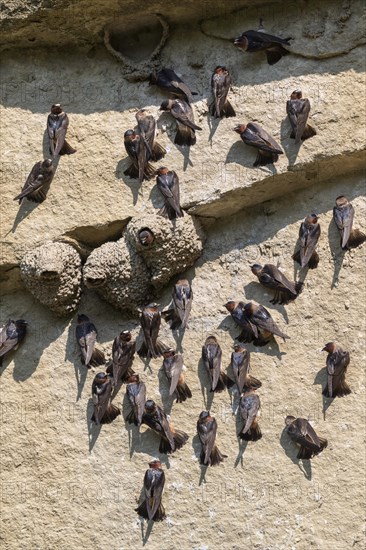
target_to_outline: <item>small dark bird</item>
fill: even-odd
[[[307,124],[307,122],[310,110],[310,101],[306,98],[302,98],[302,94],[301,90],[294,90],[286,104],[286,111],[292,127],[290,138],[295,139],[295,144],[299,143],[316,135],[316,132],[314,128]]]
[[[144,152],[144,145],[141,146],[142,139],[139,134],[134,131],[135,130],[129,129],[124,134],[124,143],[126,151],[132,161],[131,165],[124,171],[124,175],[125,175],[133,179],[140,179],[139,159],[141,154],[140,149]],[[154,168],[148,161],[144,166],[143,176],[141,182],[143,179],[150,180],[157,174]]]
[[[322,351],[326,351],[328,354],[326,362],[327,372],[327,384],[325,388],[322,392],[324,396],[332,398],[337,397],[342,397],[351,393],[351,390],[345,380],[346,371],[350,361],[350,356],[349,352],[345,351],[334,342],[329,342],[324,347]]]
[[[77,151],[69,145],[65,139],[69,122],[68,116],[63,110],[61,104],[54,104],[51,108],[51,112],[48,116],[47,121],[47,128],[50,145],[50,151],[53,157],[58,156],[56,155],[72,154]]]
[[[366,239],[366,235],[358,229],[353,229],[354,208],[347,198],[344,196],[339,196],[336,200],[336,205],[333,209],[333,215],[335,223],[341,235],[341,246],[343,250],[359,247]]]
[[[184,279],[181,279],[174,285],[172,294],[173,304],[173,308],[161,313],[167,322],[171,321],[171,329],[174,330],[180,327],[182,329],[186,328],[192,306],[193,294],[192,288],[188,280]]]
[[[202,358],[205,367],[210,376],[211,382],[211,391],[216,392],[222,392],[226,387],[230,388],[235,384],[225,373],[221,371],[222,351],[220,346],[215,336],[209,336],[206,340],[202,348]]]
[[[282,45],[291,46],[290,41],[293,37],[289,37],[285,39],[265,33],[262,29],[262,20],[260,20],[260,27],[258,31],[250,30],[243,32],[241,36],[235,39],[234,44],[240,50],[252,53],[253,52],[266,51],[267,61],[269,65],[274,65],[284,56],[288,55],[289,51],[284,48]]]
[[[278,161],[278,154],[284,154],[280,146],[261,126],[250,121],[247,125],[243,124],[236,126],[233,130],[239,134],[244,143],[257,149],[258,149],[257,157],[253,165],[254,167],[259,166],[264,166]]]
[[[16,196],[13,200],[18,200],[20,205],[23,198],[27,198],[27,200],[37,203],[42,203],[46,198],[47,189],[52,181],[54,174],[54,169],[51,158],[38,162],[34,165],[22,189],[20,194]]]
[[[287,416],[285,420],[286,425],[285,429],[292,440],[301,447],[297,455],[297,459],[310,459],[319,454],[325,447],[326,449],[328,443],[326,439],[318,437],[315,431],[309,422],[303,418],[296,418],[293,416]]]
[[[175,219],[184,215],[180,205],[180,199],[179,180],[176,172],[170,171],[165,167],[160,167],[157,171],[157,187],[165,199],[165,204],[158,212],[158,214],[171,220]]]
[[[274,334],[284,339],[290,338],[280,330],[274,322],[270,314],[264,306],[255,304],[252,302],[245,304],[242,302],[229,301],[224,305],[231,315],[236,324],[243,330],[237,339],[241,342],[252,342],[256,346],[263,346],[269,343]]]
[[[83,364],[90,369],[93,366],[104,365],[105,361],[104,353],[101,351],[95,348],[95,346],[97,335],[97,330],[95,326],[85,314],[79,314],[77,320],[76,333],[76,337],[81,353]]]
[[[138,427],[141,425],[146,401],[146,387],[143,381],[140,381],[138,374],[133,374],[128,378],[128,382],[126,386],[126,393],[129,401],[132,407],[131,412],[127,415],[125,420],[131,424],[133,423]]]
[[[147,400],[145,404],[145,410],[142,418],[142,422],[155,431],[161,437],[160,441],[159,450],[160,453],[170,454],[181,448],[187,441],[189,437],[185,432],[175,429],[172,424],[168,422],[167,417],[163,410],[152,400]]]
[[[117,407],[111,403],[111,396],[113,392],[113,380],[109,375],[103,372],[99,372],[95,377],[92,384],[92,398],[94,406],[94,412],[91,419],[94,422],[98,425],[100,424],[111,423],[121,412],[118,407]]]
[[[140,505],[135,510],[139,516],[150,521],[162,521],[166,516],[164,507],[161,501],[165,482],[165,475],[162,469],[161,462],[157,460],[155,460],[149,463],[149,468],[145,473],[144,480],[143,499]]]
[[[156,303],[152,303],[144,308],[140,317],[140,321],[144,337],[144,341],[138,351],[138,355],[141,357],[149,357],[156,358],[163,355],[163,353],[168,347],[158,339],[158,335],[161,322],[161,315],[158,309],[158,305]]]
[[[142,245],[147,247],[153,244],[155,237],[153,233],[153,232],[148,229],[142,229],[138,235],[139,241]]]
[[[293,259],[303,268],[307,266],[311,269],[315,269],[318,265],[319,261],[319,256],[315,249],[321,233],[320,226],[318,222],[319,217],[315,214],[309,214],[302,223],[299,230],[300,250],[293,255]]]
[[[3,360],[6,355],[13,349],[17,349],[18,345],[22,342],[25,337],[28,323],[24,320],[21,319],[16,321],[8,320],[6,324],[0,329],[0,367],[2,366]]]
[[[150,77],[149,85],[156,85],[160,88],[167,91],[189,103],[193,102],[193,95],[197,95],[197,92],[192,92],[189,88],[172,69],[162,68],[156,75],[152,74]]]
[[[250,367],[250,352],[241,344],[234,344],[234,351],[231,356],[231,363],[234,375],[235,381],[237,385],[239,393],[240,394],[246,389],[252,388],[255,389],[261,387],[262,383],[257,379],[249,375]]]
[[[114,339],[112,347],[112,369],[108,368],[107,372],[111,371],[113,375],[114,385],[117,386],[121,381],[124,382],[135,373],[132,368],[131,369],[136,349],[136,342],[132,338],[130,331],[126,330],[123,331]]]
[[[291,282],[286,277],[274,264],[266,264],[262,266],[259,264],[255,264],[251,266],[252,273],[256,275],[259,281],[264,287],[269,288],[275,291],[275,296],[270,302],[274,304],[280,303],[281,304],[287,304],[292,301],[295,300],[302,290],[303,282]]]
[[[215,418],[210,415],[209,411],[202,411],[197,422],[197,432],[202,446],[202,450],[200,456],[200,464],[207,466],[214,466],[220,464],[228,456],[221,453],[215,443],[217,428],[217,423]]]
[[[139,143],[138,158],[139,182],[142,183],[147,166],[150,160],[155,161],[161,160],[165,156],[166,151],[160,144],[155,141],[156,123],[154,117],[150,115],[143,108],[136,113],[136,118],[138,126],[138,130],[140,138]]]
[[[191,390],[185,382],[185,376],[183,370],[183,356],[175,352],[174,349],[170,348],[163,352],[164,359],[162,367],[165,374],[170,383],[170,388],[169,395],[171,396],[175,393],[177,403],[181,403],[192,397]]]
[[[253,389],[248,389],[241,397],[239,408],[241,417],[244,421],[244,425],[238,435],[239,438],[248,441],[256,441],[263,437],[258,423],[258,419],[260,414],[260,399]]]
[[[177,124],[177,131],[175,137],[174,143],[178,145],[186,145],[188,146],[196,144],[196,139],[195,130],[203,130],[194,123],[194,117],[192,107],[183,100],[179,99],[175,100],[167,100],[161,103],[160,110],[169,111],[176,120]]]
[[[229,71],[223,66],[217,66],[214,71],[211,80],[211,87],[214,100],[210,106],[210,113],[217,118],[226,117],[232,117],[236,116],[235,111],[227,98],[231,83],[231,77]]]

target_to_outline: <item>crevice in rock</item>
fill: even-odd
[[[116,241],[121,238],[123,229],[125,228],[131,217],[121,220],[116,220],[103,224],[76,227],[64,233],[63,237],[68,237],[74,240],[88,248],[96,248],[107,242]]]

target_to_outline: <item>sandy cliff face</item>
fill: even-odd
[[[365,230],[364,169],[365,78],[362,2],[276,3],[249,9],[245,2],[221,3],[170,2],[164,14],[161,2],[151,3],[147,13],[161,13],[169,26],[168,40],[150,63],[174,68],[198,92],[193,105],[196,122],[203,128],[189,152],[173,145],[175,126],[169,115],[158,112],[166,95],[139,78],[149,66],[147,50],[127,65],[111,55],[104,45],[104,27],[140,14],[140,3],[103,1],[88,5],[84,2],[7,2],[2,11],[1,150],[1,320],[24,318],[30,324],[25,342],[1,367],[1,476],[2,546],[7,549],[121,549],[149,547],[153,549],[204,549],[253,547],[259,549],[362,548],[365,542],[361,508],[364,497],[364,295],[364,246],[343,254],[331,213],[336,197],[344,193],[355,205],[355,226]],[[139,434],[121,418],[100,429],[89,424],[92,411],[90,391],[94,373],[81,365],[75,339],[76,315],[59,318],[25,289],[18,265],[28,250],[54,239],[74,243],[83,262],[92,250],[120,238],[130,219],[163,206],[154,180],[141,184],[122,175],[129,163],[123,147],[123,133],[135,124],[135,112],[144,106],[158,117],[159,141],[168,151],[163,163],[180,175],[182,207],[203,224],[206,238],[202,255],[184,275],[192,282],[194,296],[191,319],[183,337],[162,322],[162,338],[184,353],[187,381],[194,398],[180,405],[168,399],[168,384],[159,370],[163,360],[152,360],[148,366],[136,357],[133,367],[147,384],[148,396],[165,406],[176,426],[190,434],[188,444],[168,458],[158,453],[158,438],[144,426]],[[237,395],[211,393],[200,356],[205,337],[216,334],[223,351],[223,368],[228,370],[232,345],[239,332],[222,305],[229,299],[261,302],[291,339],[259,349],[249,344],[253,376],[260,379],[262,440],[240,445],[236,436],[239,427],[232,411]],[[272,293],[259,285],[249,266],[255,263],[278,263],[290,279],[303,277],[292,260],[301,221],[313,210],[320,214],[319,268],[306,274],[303,293],[289,306],[271,305]],[[70,119],[68,142],[78,150],[75,155],[60,158],[47,198],[41,205],[13,202],[34,163],[48,156],[45,128],[50,105],[61,101]],[[98,328],[98,342],[109,359],[113,338],[124,328],[139,334],[138,318],[123,315],[91,290],[84,287],[78,311],[89,315]],[[168,519],[161,524],[142,525],[135,511],[149,459],[160,456],[167,477],[163,501]],[[295,37],[290,55],[271,68],[262,54],[242,54],[229,41],[246,29],[256,28],[261,15],[267,32]],[[353,394],[330,402],[321,393],[326,381],[324,344],[334,339],[352,354],[347,378]],[[238,122],[257,121],[280,143],[284,151],[275,167],[253,168],[255,153],[231,130]],[[283,430],[286,414],[309,418],[318,433],[329,440],[328,448],[309,463],[296,460],[297,450]],[[230,98],[238,117],[214,122],[208,115],[211,72],[217,64],[225,64],[234,76]],[[200,446],[196,434],[196,420],[202,410],[209,409],[218,421],[217,446],[229,457],[219,466],[202,472],[198,461]],[[318,133],[299,148],[289,138],[290,128],[284,103],[296,87],[312,102],[311,121]],[[156,297],[161,306],[169,305],[172,282]],[[127,411],[123,385],[113,401]]]

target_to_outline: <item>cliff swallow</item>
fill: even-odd
[[[192,397],[191,390],[185,382],[185,378],[183,370],[184,363],[183,362],[183,356],[177,353],[171,348],[163,352],[164,359],[162,367],[165,374],[170,383],[170,388],[169,395],[171,396],[175,393],[177,403],[181,403]]]
[[[215,444],[217,425],[216,419],[210,415],[209,411],[202,411],[197,422],[197,432],[202,446],[202,450],[200,456],[200,464],[207,466],[214,466],[222,462],[228,455],[223,455]]]
[[[77,320],[76,333],[76,337],[82,356],[82,361],[85,365],[87,367],[102,365],[105,363],[105,358],[103,352],[95,348],[95,346],[97,335],[97,330],[95,326],[85,314],[79,314]]]
[[[266,264],[263,266],[259,264],[255,264],[251,266],[251,270],[257,277],[259,281],[264,287],[269,288],[275,291],[275,296],[270,302],[274,304],[280,303],[281,304],[287,304],[292,301],[295,300],[302,290],[303,282],[290,282],[287,278],[274,264]]]
[[[46,160],[37,162],[33,167],[22,189],[20,194],[16,196],[13,200],[19,200],[20,205],[24,197],[31,201],[38,203],[43,202],[46,198],[47,187],[49,186],[53,178],[54,170],[51,159],[46,159]]]
[[[221,118],[222,116],[231,117],[236,116],[235,110],[233,108],[227,98],[231,83],[231,77],[229,71],[223,66],[217,66],[214,71],[211,80],[211,87],[214,100],[210,107],[210,113],[217,118]]]
[[[303,418],[296,418],[293,416],[287,416],[285,420],[286,425],[285,429],[290,437],[296,444],[301,445],[297,457],[299,459],[310,459],[321,452],[325,447],[326,449],[328,443],[326,439],[318,437],[315,431],[309,422]]]
[[[142,245],[147,247],[153,244],[155,237],[152,231],[148,229],[142,229],[144,230],[140,231],[138,237],[139,241]]]
[[[234,344],[234,350],[231,356],[231,365],[233,369],[234,376],[238,389],[240,395],[244,389],[252,388],[255,389],[261,387],[262,383],[255,378],[249,375],[250,367],[250,353],[243,345],[239,344]]]
[[[175,137],[174,143],[178,145],[194,145],[196,142],[195,130],[203,130],[194,123],[194,118],[193,111],[190,105],[181,99],[177,99],[175,100],[167,100],[161,103],[160,110],[169,111],[176,120],[177,124],[177,131]]]
[[[220,346],[215,336],[209,336],[206,340],[202,348],[202,357],[204,365],[211,379],[211,391],[216,392],[222,392],[227,387],[229,388],[235,384],[225,373],[221,371],[222,351]]]
[[[114,339],[112,347],[112,369],[114,384],[116,387],[121,381],[125,382],[128,378],[134,374],[134,372],[131,367],[133,362],[136,346],[136,342],[132,338],[130,331],[126,330],[123,331]],[[108,368],[106,372],[110,372]]]
[[[99,372],[95,377],[92,384],[92,398],[94,406],[94,411],[91,420],[97,424],[111,423],[121,412],[118,407],[117,407],[111,403],[111,397],[113,390],[113,380],[109,375],[103,372]]]
[[[310,112],[310,101],[306,98],[302,98],[302,92],[299,90],[294,90],[286,104],[286,111],[292,127],[290,138],[295,139],[296,144],[300,143],[300,140],[304,141],[317,134],[314,128],[307,124],[307,120]]]
[[[311,269],[315,269],[318,265],[319,261],[319,256],[315,249],[321,233],[320,226],[318,222],[319,217],[315,214],[309,214],[301,224],[299,232],[300,246],[300,250],[293,255],[293,259],[303,268],[307,266]]]
[[[151,114],[150,116],[143,108],[136,113],[136,117],[140,138],[139,143],[138,158],[139,180],[140,184],[143,181],[146,168],[150,160],[157,161],[161,160],[165,156],[166,151],[160,144],[155,141],[156,123],[154,118]]]
[[[259,166],[264,166],[278,161],[278,155],[283,153],[282,149],[274,139],[259,125],[250,121],[247,125],[243,124],[236,126],[233,130],[239,134],[244,143],[250,146],[255,147],[258,151],[256,160],[253,165],[254,167]]]
[[[351,393],[351,390],[345,380],[346,371],[350,361],[350,356],[349,352],[345,351],[338,345],[334,342],[330,342],[325,345],[322,351],[326,351],[328,354],[326,362],[327,372],[327,384],[325,388],[322,392],[324,396],[332,398],[337,397],[342,397]]]
[[[235,39],[234,44],[239,50],[246,52],[251,52],[266,51],[267,61],[269,65],[273,65],[279,61],[284,56],[289,54],[289,51],[284,48],[282,45],[291,46],[290,41],[292,37],[285,38],[285,39],[265,33],[262,29],[262,20],[260,20],[260,27],[258,31],[250,30],[243,32],[241,36]]]
[[[352,205],[345,196],[339,196],[336,200],[336,205],[333,209],[333,215],[335,223],[341,235],[341,246],[344,251],[350,248],[355,248],[362,244],[366,239],[366,235],[358,229],[352,229],[354,214],[354,209]]]
[[[252,342],[256,346],[263,346],[269,343],[274,334],[284,339],[290,338],[280,330],[274,322],[268,310],[261,305],[257,305],[252,302],[245,304],[242,302],[229,301],[224,305],[230,313],[234,321],[243,330],[237,339],[242,342]]]
[[[149,357],[156,358],[162,355],[166,347],[163,343],[158,340],[158,335],[161,322],[161,315],[158,309],[158,305],[156,303],[152,303],[144,308],[140,317],[140,321],[144,337],[144,341],[137,353],[141,357]]]
[[[21,319],[16,321],[8,320],[6,324],[0,329],[0,366],[2,366],[3,360],[6,355],[13,349],[17,349],[18,345],[22,342],[26,334],[27,326],[28,323],[24,320]]]
[[[126,417],[126,421],[131,424],[133,423],[137,426],[141,426],[146,400],[146,387],[143,381],[140,381],[138,374],[133,374],[128,378],[128,382],[126,386],[126,393],[129,401],[132,407],[131,411]]]
[[[67,114],[63,110],[61,104],[55,104],[51,106],[51,111],[47,119],[47,128],[50,145],[50,151],[53,157],[58,156],[56,155],[72,154],[77,151],[68,144],[65,138],[69,124],[69,120]]]
[[[152,400],[147,400],[145,404],[145,410],[142,418],[142,422],[155,431],[161,437],[160,441],[159,450],[160,453],[170,454],[181,448],[187,442],[189,435],[182,431],[175,429],[171,423],[169,423],[166,415],[162,409]]]
[[[159,210],[158,214],[171,220],[184,215],[180,205],[179,179],[175,171],[170,171],[165,167],[160,167],[157,171],[157,187],[165,199],[165,205]]]
[[[124,132],[124,143],[126,151],[132,161],[131,165],[124,171],[124,175],[125,175],[133,179],[140,179],[139,159],[140,155],[140,150],[143,151],[143,144],[141,147],[141,136],[131,129]],[[143,176],[141,181],[146,180],[150,180],[155,176],[156,172],[153,166],[148,162],[143,165],[144,167]]]
[[[161,501],[165,482],[165,475],[162,469],[161,462],[157,460],[155,460],[149,463],[149,468],[145,473],[144,480],[143,499],[140,505],[135,510],[139,516],[150,521],[161,521],[166,517],[164,507]]]
[[[192,306],[193,294],[192,288],[187,279],[181,279],[174,285],[172,293],[173,308],[162,313],[166,321],[171,321],[171,329],[174,330],[179,327],[186,328]]]
[[[178,97],[181,98],[189,103],[193,101],[192,95],[197,95],[197,92],[192,92],[190,89],[176,73],[171,69],[162,68],[156,75],[152,74],[150,77],[150,85],[156,85],[162,89],[166,90]]]
[[[239,409],[241,417],[244,421],[244,425],[238,435],[239,438],[248,441],[256,441],[263,437],[258,423],[258,419],[260,415],[260,399],[253,389],[248,389],[242,396],[240,402]]]

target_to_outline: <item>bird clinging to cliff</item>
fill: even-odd
[[[297,456],[298,459],[310,459],[322,452],[323,449],[326,448],[328,443],[326,439],[318,436],[308,420],[301,418],[296,418],[293,416],[287,416],[285,420],[286,425],[285,430],[293,441],[300,446]]]
[[[235,132],[239,133],[242,140],[245,144],[255,148],[258,150],[256,159],[253,165],[254,167],[259,166],[264,166],[278,161],[278,155],[283,153],[282,149],[274,139],[259,125],[250,121],[248,124],[240,124],[233,128]]]
[[[209,411],[202,411],[197,422],[197,432],[202,446],[202,450],[200,456],[200,463],[205,466],[214,466],[220,464],[228,455],[223,455],[215,444],[217,429],[217,423],[215,418],[211,416]]]
[[[196,144],[196,139],[195,130],[203,130],[194,123],[194,117],[192,108],[186,101],[179,99],[175,100],[167,100],[161,103],[160,110],[169,111],[175,119],[177,123],[177,131],[175,136],[174,143],[178,145],[185,145],[190,146]]]
[[[165,200],[164,206],[159,210],[158,214],[171,220],[184,215],[183,211],[180,205],[179,179],[175,171],[170,171],[165,167],[160,167],[157,171],[157,187]]]
[[[282,46],[291,46],[290,41],[294,39],[290,37],[283,39],[283,38],[268,34],[263,30],[262,21],[260,18],[260,25],[258,30],[249,30],[242,33],[243,34],[234,40],[234,45],[242,51],[252,53],[254,52],[265,51],[267,58],[268,65],[274,65],[284,56],[285,56],[291,53]]]
[[[153,166],[149,162],[141,161],[141,155],[145,156],[145,148],[144,144],[141,144],[142,139],[139,134],[134,131],[136,130],[129,129],[124,134],[124,145],[129,157],[132,161],[131,165],[124,171],[124,175],[128,176],[133,179],[139,179],[139,181],[148,180],[155,176],[156,172]],[[140,168],[143,164],[143,171],[142,176]]]
[[[51,106],[51,111],[47,119],[47,128],[50,146],[50,151],[53,157],[66,154],[68,155],[76,152],[76,150],[68,144],[65,138],[69,124],[69,120],[67,114],[63,110],[61,104],[55,104]]]
[[[141,314],[140,319],[141,326],[143,331],[144,340],[138,352],[139,357],[149,357],[156,358],[162,355],[167,346],[158,339],[158,335],[161,322],[161,316],[157,303],[151,303],[145,307]]]
[[[319,256],[315,249],[317,245],[321,232],[320,226],[318,222],[319,217],[314,213],[307,216],[301,224],[299,232],[300,245],[300,249],[293,255],[293,259],[303,267],[307,266],[311,269],[317,268],[319,261]]]
[[[76,338],[81,352],[82,360],[86,367],[90,368],[93,366],[103,365],[105,361],[104,353],[96,348],[95,346],[97,335],[97,330],[94,324],[90,321],[89,317],[83,314],[79,314],[77,319],[76,334]]]
[[[366,235],[358,229],[353,229],[354,208],[347,198],[342,195],[336,198],[336,205],[333,209],[333,218],[341,236],[341,246],[343,250],[359,247],[366,239]]]
[[[146,400],[142,422],[155,431],[160,437],[159,452],[167,454],[172,453],[181,448],[187,442],[189,435],[182,431],[175,429],[172,423],[169,422],[165,413],[153,400]]]
[[[172,294],[173,304],[173,308],[167,310],[161,313],[167,322],[171,322],[171,329],[173,330],[179,328],[184,329],[187,325],[191,309],[193,298],[193,293],[191,285],[187,279],[179,279],[173,288]]]
[[[190,104],[193,100],[193,95],[197,95],[197,92],[192,92],[188,86],[183,81],[172,69],[163,68],[156,74],[151,74],[149,85],[156,85],[162,89],[166,90],[176,96],[184,100]]]
[[[111,398],[113,390],[113,380],[109,375],[103,372],[99,372],[95,377],[92,384],[92,398],[94,406],[94,411],[91,420],[97,424],[111,423],[121,412],[118,407],[117,407],[111,403]]]
[[[310,110],[310,101],[306,98],[302,98],[302,94],[301,90],[294,90],[286,104],[286,109],[292,128],[291,138],[295,139],[295,144],[299,143],[316,135],[315,129],[307,123]]]
[[[349,352],[345,351],[338,345],[334,342],[329,342],[324,347],[322,351],[327,351],[328,355],[326,360],[327,374],[327,385],[323,391],[323,395],[331,398],[338,397],[342,397],[351,393],[351,390],[345,380],[346,371],[350,361],[350,356]]]
[[[148,114],[145,109],[140,109],[136,114],[136,118],[138,126],[138,132],[140,137],[138,151],[138,160],[139,182],[142,183],[149,161],[159,161],[165,156],[166,151],[159,143],[155,141],[156,123],[154,117]]]
[[[259,281],[262,285],[275,291],[275,296],[270,302],[274,304],[280,303],[281,304],[287,304],[290,302],[295,300],[302,290],[303,282],[290,282],[287,278],[274,264],[266,264],[262,266],[259,264],[255,264],[251,266],[252,273],[256,275]]]
[[[222,392],[227,387],[229,388],[235,384],[225,373],[221,371],[222,351],[217,339],[215,336],[210,336],[206,339],[202,349],[202,355],[203,363],[210,377],[211,383],[211,392]]]
[[[114,385],[117,386],[121,381],[125,382],[128,378],[134,374],[134,372],[131,367],[133,362],[136,346],[136,342],[132,338],[130,331],[124,330],[114,339],[112,347],[112,364],[110,369],[108,366],[107,372],[111,371],[113,375]]]
[[[131,405],[132,409],[130,413],[126,417],[126,421],[131,424],[133,423],[137,426],[141,425],[145,407],[146,399],[146,385],[142,380],[141,382],[138,374],[133,374],[128,378],[126,387],[126,391],[127,397]]]
[[[217,66],[214,71],[211,80],[211,87],[214,100],[210,106],[210,111],[211,115],[220,118],[224,116],[228,117],[232,117],[236,116],[235,110],[233,108],[227,98],[231,83],[231,77],[229,71],[223,66]]]
[[[22,342],[25,337],[28,323],[24,320],[21,319],[16,321],[8,320],[6,324],[0,329],[0,366],[1,368],[4,357],[13,349],[17,349],[18,345]]]
[[[164,358],[162,367],[165,374],[170,383],[169,397],[175,394],[177,403],[181,403],[192,397],[191,391],[185,381],[185,376],[183,370],[184,364],[182,355],[175,352],[173,348],[168,348],[163,354]]]
[[[233,371],[236,384],[238,389],[239,395],[245,390],[251,388],[256,389],[261,387],[262,383],[255,378],[249,375],[250,367],[250,352],[241,344],[236,343],[234,346],[234,350],[231,356],[231,364]]]
[[[165,517],[165,510],[162,501],[162,497],[165,481],[165,476],[160,460],[155,460],[149,463],[149,468],[145,473],[144,480],[143,499],[139,506],[135,510],[138,514],[140,516],[150,521],[162,521]]]
[[[29,174],[20,194],[19,194],[12,200],[19,200],[19,204],[21,204],[23,198],[27,198],[27,200],[39,203],[43,202],[46,198],[47,187],[49,186],[53,178],[54,172],[54,167],[51,159],[45,159],[47,160],[40,161],[35,164]]]
[[[260,439],[262,435],[258,422],[258,418],[260,414],[260,399],[253,388],[248,388],[243,394],[240,401],[239,409],[240,415],[244,422],[244,424],[238,435],[239,438],[248,441],[256,441]]]

